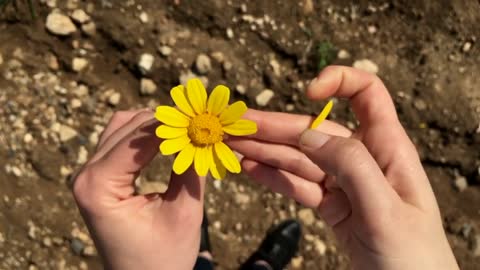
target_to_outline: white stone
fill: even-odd
[[[77,9],[72,12],[71,17],[73,20],[74,21],[80,24],[83,24],[89,22],[91,18],[84,10],[80,9]]]
[[[78,134],[76,130],[66,125],[60,125],[58,130],[59,136],[60,141],[65,142],[70,140],[77,136],[77,134]]]
[[[315,249],[320,256],[321,256],[325,255],[327,248],[327,247],[323,240],[317,239],[314,240],[314,245]]]
[[[32,142],[33,140],[33,136],[29,133],[27,133],[25,134],[23,139],[24,143],[28,144]]]
[[[295,109],[295,105],[293,104],[286,104],[285,110],[288,112],[294,111]]]
[[[87,149],[83,146],[80,146],[79,151],[77,156],[77,160],[76,163],[80,165],[86,163],[86,162],[88,158],[88,153]]]
[[[119,104],[121,99],[121,94],[117,92],[115,92],[109,96],[108,99],[108,103],[113,106],[115,106]]]
[[[74,70],[76,72],[80,72],[84,70],[88,65],[89,63],[87,59],[78,57],[74,57],[72,61],[72,70]]]
[[[23,173],[17,166],[12,166],[11,168],[11,172],[12,172],[14,176],[19,177],[20,177],[24,174]]]
[[[47,17],[46,22],[46,26],[47,30],[53,34],[61,36],[66,36],[70,35],[75,32],[76,32],[76,27],[68,16],[62,14],[57,12],[51,12]]]
[[[461,192],[468,188],[468,184],[467,179],[463,176],[457,176],[454,181],[454,186],[456,189],[457,190]]]
[[[222,181],[220,180],[214,180],[213,183],[214,188],[218,190],[221,190],[222,185]]]
[[[70,103],[71,108],[76,109],[81,107],[82,105],[82,104],[81,100],[77,98],[73,98]]]
[[[269,63],[273,70],[274,73],[278,78],[281,74],[281,69],[280,65],[276,59],[271,59]]]
[[[306,208],[304,209],[300,209],[302,210],[298,211],[298,218],[301,220],[304,225],[308,226],[312,225],[315,221],[316,220],[315,215],[312,209]]]
[[[142,12],[139,14],[139,18],[142,23],[148,23],[149,19],[149,17],[147,13],[146,12]]]
[[[246,94],[246,90],[245,86],[244,86],[240,84],[238,85],[236,85],[235,89],[239,94],[244,95]]]
[[[154,62],[154,57],[153,55],[148,53],[145,53],[141,55],[138,63],[138,67],[140,71],[143,75],[148,74],[151,70],[153,66]]]
[[[344,60],[342,59],[347,59],[351,57],[350,53],[347,51],[343,49],[339,50],[337,54],[337,58],[341,59]]]
[[[462,47],[463,52],[467,53],[468,52],[469,52],[472,46],[472,43],[468,41],[464,43]]]
[[[302,256],[300,256],[292,258],[291,263],[292,268],[295,269],[301,269],[303,264],[304,259],[303,258]]]
[[[368,59],[361,59],[363,60],[358,60],[353,63],[353,67],[367,72],[375,74],[378,73],[379,69],[377,65],[372,61]]]
[[[94,36],[96,33],[96,24],[92,21],[93,22],[89,22],[82,25],[81,28],[82,32],[88,36]]]
[[[199,54],[196,59],[195,64],[195,66],[198,72],[203,75],[208,73],[211,69],[212,68],[211,63],[211,61],[208,55],[204,54]]]
[[[99,133],[95,131],[93,132],[89,135],[89,142],[92,146],[97,145],[97,144],[99,140]]]
[[[231,28],[227,28],[226,33],[226,34],[229,39],[233,39],[234,37],[234,33],[232,29]]]
[[[250,202],[250,196],[246,194],[242,193],[237,193],[236,195],[235,193],[234,199],[236,203],[241,205],[242,204],[246,204]]]
[[[274,92],[273,91],[269,89],[264,89],[260,94],[256,96],[256,101],[257,105],[262,106],[262,107],[267,105],[274,96]]]
[[[140,88],[140,93],[143,95],[150,95],[154,94],[157,90],[157,86],[153,80],[145,78],[143,78],[141,79]]]
[[[166,46],[161,46],[159,49],[160,54],[164,56],[170,56],[173,51],[171,47],[164,45]]]

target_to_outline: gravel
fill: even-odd
[[[150,95],[154,94],[157,90],[157,86],[153,80],[145,78],[142,78],[140,84],[140,94],[143,95]]]
[[[76,32],[76,27],[72,21],[69,17],[60,13],[55,12],[51,12],[47,17],[45,25],[48,31],[53,34],[61,36],[68,36]]]
[[[91,18],[84,10],[80,9],[77,9],[73,11],[70,17],[73,18],[71,19],[77,23],[82,24],[89,22]]]
[[[211,61],[209,56],[205,54],[199,54],[196,59],[195,63],[195,67],[199,74],[204,75],[208,73],[209,73],[212,68]]]
[[[263,107],[267,105],[274,96],[274,92],[273,91],[269,89],[265,89],[259,94],[255,98],[257,105]]]
[[[153,66],[154,62],[155,59],[153,55],[148,53],[145,53],[141,55],[138,63],[138,67],[140,71],[143,75],[149,74]]]

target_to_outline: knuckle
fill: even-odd
[[[94,197],[91,192],[92,188],[91,187],[93,180],[95,177],[94,172],[89,168],[85,168],[78,174],[74,181],[72,189],[73,195],[78,206],[81,208],[86,210],[93,209]]]
[[[364,147],[363,143],[358,140],[354,139],[344,139],[343,141],[342,139],[341,147],[338,148],[339,153],[339,156],[348,158],[349,160],[354,159],[360,159],[365,156],[366,150],[367,152],[365,145]]]

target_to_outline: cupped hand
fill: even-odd
[[[155,129],[158,123],[153,117],[153,111],[144,110],[140,111],[127,111],[115,113],[102,135],[95,153],[76,177],[73,188],[74,196],[98,250],[103,259],[107,269],[192,269],[198,254],[202,216],[205,179],[196,175],[193,171],[188,171],[181,176],[173,174],[167,191],[163,194],[135,195],[133,182],[140,172],[157,154],[160,141],[155,135]]]
[[[307,130],[313,118],[305,116],[250,110],[245,117],[257,122],[258,132],[249,139],[231,139],[228,144],[244,156],[242,163],[245,172],[258,182],[307,206],[317,209],[321,217],[331,226],[350,257],[354,269],[459,269],[445,235],[437,203],[415,148],[399,121],[391,97],[379,77],[348,67],[332,66],[327,68],[310,84],[307,94],[313,100],[323,99],[334,96],[348,99],[360,124],[359,128],[353,132],[342,126],[330,121],[323,122],[317,130]]]

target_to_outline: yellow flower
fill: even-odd
[[[238,174],[241,170],[241,166],[234,153],[223,141],[225,134],[237,136],[243,136],[256,133],[257,127],[255,122],[241,118],[248,108],[244,102],[239,101],[229,105],[230,91],[226,86],[219,85],[214,88],[207,101],[207,92],[201,81],[195,78],[188,81],[186,87],[180,85],[171,89],[170,94],[177,108],[166,106],[157,106],[155,114],[156,119],[163,123],[156,130],[156,135],[160,138],[165,139],[160,145],[160,152],[164,155],[178,154],[173,164],[173,171],[177,174],[183,174],[193,163],[196,173],[200,176],[205,176],[209,170],[214,179],[222,179],[226,174],[226,170]]]

